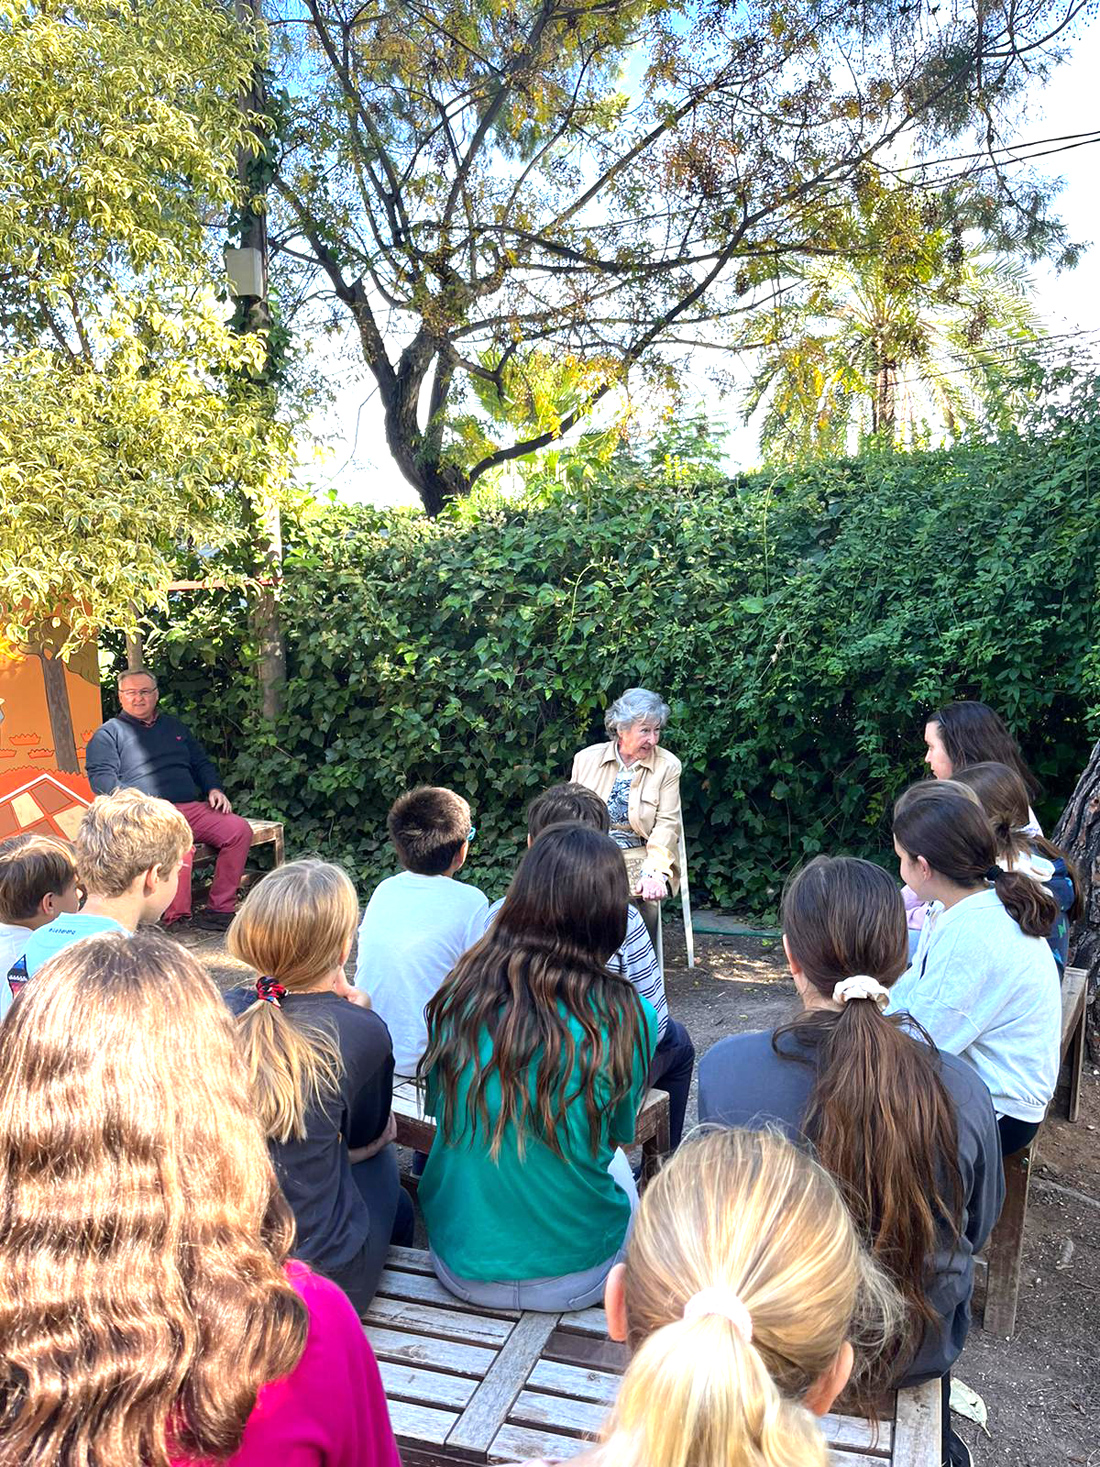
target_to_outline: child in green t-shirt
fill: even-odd
[[[427,1008],[428,1046],[420,1069],[439,1128],[419,1190],[436,1271],[445,1285],[468,1302],[550,1310],[584,1307],[599,1297],[607,1274],[621,1253],[630,1223],[633,1187],[618,1147],[632,1141],[656,1038],[656,1015],[627,980],[607,972],[605,964],[625,938],[629,893],[621,854],[610,838],[584,825],[555,825],[540,833],[521,863],[501,910],[486,935],[462,957]]]

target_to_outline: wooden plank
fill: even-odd
[[[898,1390],[893,1442],[892,1467],[929,1467],[940,1462],[941,1442],[941,1383],[937,1378],[919,1386]],[[846,1458],[843,1467],[849,1467]]]
[[[415,1402],[435,1407],[444,1407],[460,1411],[467,1405],[477,1386],[477,1378],[466,1378],[444,1374],[438,1371],[421,1369],[407,1364],[379,1360],[379,1370],[387,1399]]]
[[[893,1422],[886,1419],[873,1423],[867,1419],[848,1415],[830,1415],[821,1418],[820,1424],[823,1432],[834,1449],[855,1452],[864,1452],[879,1458],[889,1458],[893,1439]],[[928,1467],[936,1467],[935,1463]]]
[[[389,1413],[394,1433],[399,1442],[408,1442],[413,1445],[427,1443],[442,1446],[458,1418],[457,1413],[451,1412],[397,1399],[388,1399]]]
[[[531,1426],[565,1435],[596,1435],[608,1416],[608,1404],[546,1394],[531,1390],[522,1390],[508,1414],[508,1423]]]
[[[586,1335],[606,1338],[608,1334],[606,1314],[603,1308],[595,1307],[563,1313],[560,1318],[560,1325],[562,1329]]]
[[[368,1324],[363,1331],[379,1359],[425,1366],[449,1373],[470,1376],[480,1379],[491,1365],[496,1355],[496,1350]]]
[[[520,1317],[520,1311],[506,1308],[487,1308],[462,1301],[448,1291],[433,1274],[428,1275],[387,1267],[380,1276],[377,1294],[385,1297],[443,1306],[515,1320]]]
[[[481,1455],[488,1451],[557,1323],[558,1316],[551,1313],[524,1312],[521,1316],[447,1439],[448,1449]]]
[[[442,1339],[450,1339],[500,1348],[514,1327],[515,1321],[490,1314],[475,1313],[465,1309],[458,1299],[453,1300],[453,1308],[441,1308],[376,1295],[365,1318],[368,1323],[409,1331]]]
[[[488,1462],[519,1463],[532,1458],[553,1462],[568,1459],[585,1450],[590,1444],[583,1440],[508,1424],[501,1428],[491,1446],[488,1455]]]
[[[628,1354],[625,1344],[571,1332],[559,1327],[551,1336],[543,1353],[545,1359],[563,1362],[587,1369],[607,1370],[621,1374],[628,1362]]]
[[[434,1275],[429,1252],[425,1249],[419,1249],[391,1244],[387,1254],[386,1267],[416,1273]]]
[[[533,1369],[528,1380],[528,1387],[547,1393],[573,1397],[578,1400],[596,1402],[609,1406],[616,1397],[621,1377],[617,1372],[584,1367],[542,1358]]]
[[[1063,983],[1063,1018],[1061,1051],[1063,1060],[1068,1066],[1069,1085],[1066,1106],[1067,1119],[1075,1124],[1079,1117],[1080,1091],[1086,1039],[1087,973],[1084,969],[1070,968],[1065,971]],[[1071,999],[1067,1015],[1067,989],[1071,984],[1073,993],[1080,996]]]

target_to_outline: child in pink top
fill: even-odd
[[[401,1467],[377,1365],[357,1315],[342,1290],[295,1260],[286,1264],[286,1274],[310,1312],[305,1350],[291,1374],[262,1387],[246,1426],[241,1446],[224,1467],[359,1467]],[[173,1458],[173,1467],[199,1467],[192,1458]]]
[[[228,1010],[206,971],[178,944],[156,933],[89,937],[45,962],[17,998],[0,1028],[0,1193],[6,1224],[0,1235],[0,1317],[5,1323],[0,1365],[0,1458],[22,1467],[277,1467],[400,1467],[378,1370],[353,1308],[339,1288],[289,1259],[294,1221],[277,1183]]]

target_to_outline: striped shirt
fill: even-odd
[[[669,1018],[667,1000],[658,960],[641,913],[632,903],[627,906],[627,933],[623,943],[606,965],[612,973],[629,981],[655,1011],[658,1025],[657,1039],[659,1044],[665,1034]],[[485,931],[503,904],[502,899],[490,905],[485,912]]]

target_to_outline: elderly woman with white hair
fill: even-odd
[[[657,695],[643,688],[628,688],[608,709],[604,720],[610,739],[582,750],[574,758],[571,777],[606,802],[610,818],[610,834],[622,850],[632,890],[654,949],[637,933],[648,952],[648,962],[656,963],[658,903],[679,888],[678,858],[681,820],[680,761],[659,744],[669,713],[668,705]],[[668,1092],[670,1109],[670,1136],[673,1147],[680,1143],[695,1061],[694,1045],[686,1028],[670,1016],[650,1066],[648,1085]],[[631,947],[630,927],[623,951]],[[633,962],[644,962],[632,948]]]
[[[608,709],[604,719],[610,740],[584,749],[574,757],[571,778],[606,800],[611,822],[611,836],[623,850],[632,890],[639,899],[652,937],[656,927],[656,903],[679,889],[678,853],[681,816],[680,788],[681,762],[659,744],[670,708],[659,696],[644,688],[628,688]]]

